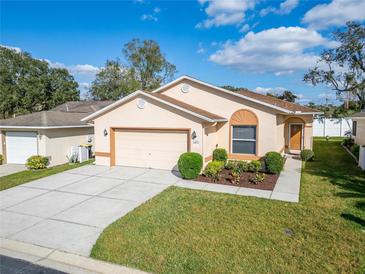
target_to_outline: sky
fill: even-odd
[[[175,76],[188,75],[218,86],[229,85],[246,88],[261,93],[271,92],[279,93],[287,89],[298,95],[300,103],[305,104],[309,102],[324,103],[326,96],[330,103],[339,103],[336,99],[335,92],[325,86],[314,87],[304,82],[303,77],[310,67],[314,67],[322,49],[337,47],[331,34],[337,29],[345,26],[346,21],[353,20],[363,24],[365,20],[365,0],[332,0],[327,1],[289,0],[266,1],[262,0],[220,0],[160,1],[144,0],[122,1],[13,1],[0,0],[0,44],[18,50],[29,52],[33,57],[46,60],[54,67],[66,67],[79,84],[83,97],[92,81],[108,59],[119,59],[124,63],[122,49],[124,44],[135,38],[156,40],[168,61],[176,65],[178,72]]]

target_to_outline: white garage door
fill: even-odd
[[[25,164],[26,160],[33,155],[37,155],[37,132],[18,132],[6,132],[6,149],[7,163]]]
[[[132,131],[115,131],[115,164],[120,165],[149,168],[164,169],[170,170],[177,169],[177,162],[181,154],[187,151],[187,132],[157,131],[146,130]]]

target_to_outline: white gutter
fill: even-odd
[[[99,115],[104,113],[113,108],[134,97],[138,95],[143,95],[147,97],[174,108],[182,111],[196,117],[206,121],[209,122],[224,122],[228,120],[224,119],[212,119],[208,117],[201,115],[176,105],[154,96],[150,95],[147,93],[140,90],[137,91],[127,96],[108,106],[84,118],[80,121],[87,121]]]
[[[3,129],[54,129],[71,128],[89,128],[94,126],[92,125],[84,125],[66,126],[12,126],[0,125],[0,128]]]

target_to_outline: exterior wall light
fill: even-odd
[[[107,136],[108,134],[107,128],[106,130],[105,128],[103,134],[104,132],[104,136]]]
[[[194,130],[191,135],[191,137],[193,140],[196,139],[197,135],[195,131],[196,130]]]

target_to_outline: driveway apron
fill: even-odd
[[[89,165],[51,176],[12,188],[0,192],[0,237],[21,241],[86,256],[90,254],[91,249],[100,234],[108,225],[126,214],[180,180],[178,176],[170,171],[127,167],[109,167]]]

